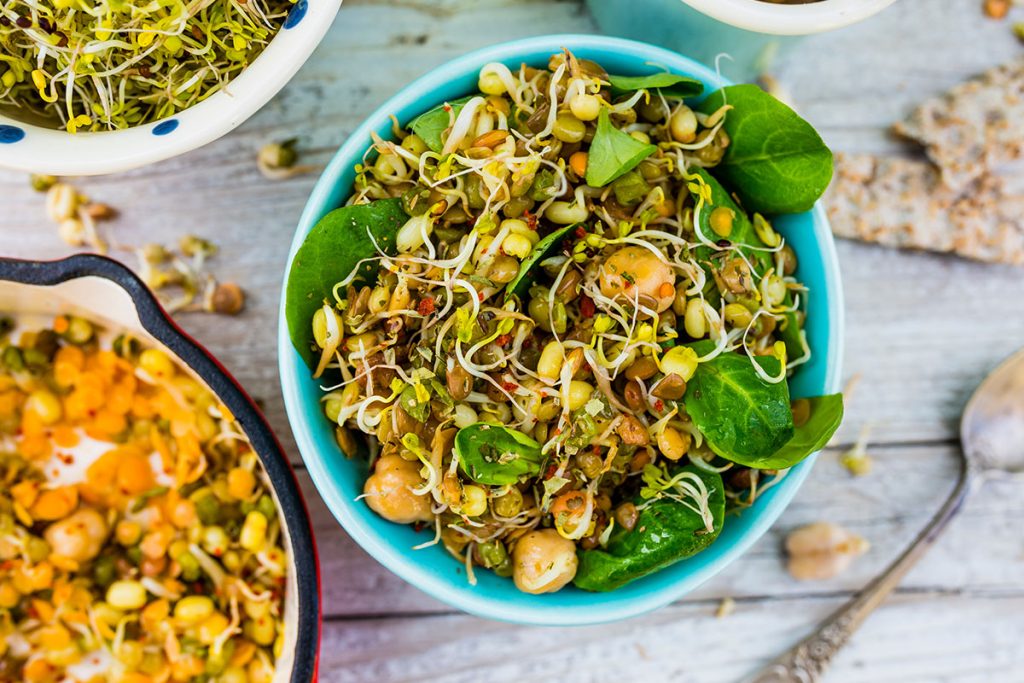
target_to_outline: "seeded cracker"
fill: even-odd
[[[837,154],[835,177],[824,199],[835,234],[840,237],[862,240],[899,248],[912,248],[953,253],[976,260],[1020,265],[1024,264],[1024,192],[1010,188],[1010,179],[987,175],[973,182],[962,192],[954,191],[941,182],[939,173],[931,163],[892,157]]]
[[[923,145],[928,156],[940,169],[943,182],[954,190],[964,190],[973,181],[1002,164],[1024,158],[1024,59],[994,68],[976,78],[956,86],[943,95],[924,102],[904,122],[895,124],[894,131],[899,135],[916,141]]]

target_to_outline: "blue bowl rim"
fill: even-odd
[[[725,551],[717,563],[693,572],[681,581],[620,604],[602,604],[602,594],[595,592],[593,609],[560,609],[494,601],[485,595],[456,590],[450,579],[436,575],[408,559],[403,550],[365,528],[346,513],[355,504],[333,488],[332,478],[318,454],[308,417],[300,409],[299,373],[309,373],[306,364],[291,345],[285,314],[285,296],[288,266],[283,275],[278,334],[279,368],[286,411],[302,458],[314,483],[328,507],[347,533],[382,565],[427,594],[451,606],[477,616],[520,624],[566,626],[605,623],[636,616],[673,602],[711,578],[747,551],[776,521],[809,474],[817,453],[792,469],[770,500],[757,509],[756,519],[744,535]],[[558,52],[564,47],[574,50],[611,50],[649,64],[666,65],[723,87],[731,82],[706,66],[677,53],[637,41],[587,34],[554,34],[510,41],[473,51],[434,68],[401,89],[366,117],[342,144],[319,178],[301,215],[288,256],[289,266],[308,232],[319,218],[332,209],[329,198],[344,171],[361,160],[371,134],[387,122],[389,115],[422,100],[430,101],[421,107],[422,112],[434,105],[429,93],[455,78],[474,72],[487,62],[512,60],[537,51]],[[812,209],[815,234],[819,241],[830,325],[826,357],[825,392],[839,391],[843,348],[844,309],[839,264],[828,220],[820,203]]]
[[[233,376],[203,347],[177,325],[138,276],[124,265],[110,258],[93,254],[80,254],[54,261],[37,261],[0,257],[0,281],[47,287],[86,277],[98,277],[111,281],[125,291],[132,301],[144,329],[199,375],[236,418],[261,461],[277,496],[281,512],[287,519],[296,586],[297,613],[295,655],[289,683],[310,683],[316,679],[321,626],[320,583],[317,555],[309,513],[293,469],[262,412]]]

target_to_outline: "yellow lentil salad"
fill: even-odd
[[[36,683],[79,682],[160,683],[168,681],[235,683],[271,681],[283,638],[282,614],[287,564],[276,506],[255,453],[227,410],[203,385],[178,368],[167,354],[123,334],[112,340],[86,318],[59,316],[46,328],[17,331],[11,318],[0,319],[0,596],[0,680]]]

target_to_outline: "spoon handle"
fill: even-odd
[[[968,492],[969,468],[967,460],[961,454],[961,469],[957,483],[946,501],[912,543],[887,569],[852,599],[820,624],[816,632],[770,663],[752,677],[745,679],[744,683],[816,683],[820,680],[835,655],[870,614],[896,587],[907,573],[936,541],[941,532],[958,511]]]

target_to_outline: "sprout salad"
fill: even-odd
[[[478,91],[434,107],[403,127],[396,121],[391,140],[374,135],[345,206],[326,215],[307,237],[290,268],[285,309],[293,342],[323,387],[323,413],[333,423],[341,450],[370,464],[361,499],[384,519],[424,529],[422,548],[442,546],[463,564],[472,583],[475,567],[491,570],[530,594],[556,591],[570,584],[589,591],[609,591],[708,548],[721,531],[727,513],[747,507],[830,438],[843,414],[840,395],[792,399],[786,379],[812,356],[803,330],[806,289],[795,276],[798,257],[772,225],[769,215],[809,210],[831,179],[831,154],[811,127],[785,106],[754,86],[731,86],[707,95],[702,82],[677,74],[617,75],[566,51],[552,56],[546,66],[487,64],[479,72]]]
[[[289,562],[283,548],[282,523],[259,460],[228,409],[160,349],[146,347],[127,334],[112,339],[84,318],[60,315],[50,325],[28,328],[8,317],[0,320],[0,680],[39,683],[73,681],[270,683],[285,641],[283,616]]]
[[[57,0],[41,3],[25,0],[0,0],[0,105],[10,106],[13,114],[42,119],[71,132],[122,129],[166,118],[203,100],[223,88],[262,52],[272,37],[280,29],[293,5],[292,0],[252,0],[237,2],[226,0],[163,0],[151,3],[131,3],[118,0]]]

